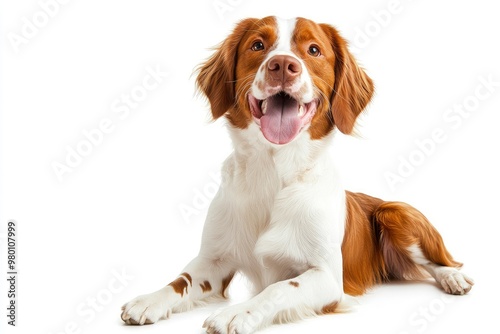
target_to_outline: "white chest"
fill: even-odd
[[[300,138],[283,148],[270,147],[267,142],[256,140],[241,140],[233,138],[237,145],[235,150],[223,165],[221,187],[209,210],[205,234],[217,247],[214,251],[223,259],[232,263],[246,274],[258,286],[266,286],[275,281],[296,275],[322,260],[317,254],[326,254],[336,225],[343,223],[343,213],[336,214],[334,202],[342,203],[342,191],[336,183],[335,175],[321,147],[313,145],[308,138]]]

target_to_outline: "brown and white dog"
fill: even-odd
[[[208,211],[199,255],[186,266],[178,278],[158,291],[138,297],[123,306],[121,318],[128,324],[152,323],[217,297],[225,297],[226,289],[237,271],[251,279],[257,291],[256,296],[241,304],[229,307],[209,317],[204,325],[208,333],[252,333],[272,323],[293,320],[314,314],[331,313],[341,305],[345,295],[360,295],[375,284],[392,279],[416,279],[427,271],[448,294],[466,294],[474,282],[456,268],[462,266],[447,251],[439,234],[422,213],[405,203],[384,201],[364,194],[347,192],[343,189],[327,152],[336,128],[345,135],[352,132],[357,117],[369,102],[374,90],[372,81],[349,53],[346,42],[333,27],[301,18],[285,20],[274,17],[247,19],[240,22],[231,34],[199,69],[197,80],[199,88],[208,98],[214,120],[224,115],[230,125],[229,131],[235,150],[224,163],[222,185]]]

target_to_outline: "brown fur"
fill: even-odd
[[[338,304],[337,302],[333,302],[333,303],[326,305],[322,308],[321,313],[324,314],[330,314],[335,313],[335,312],[337,308]]]
[[[246,92],[240,87],[247,87],[253,80],[253,76],[248,75],[257,70],[263,59],[262,55],[249,51],[256,36],[264,36],[266,43],[272,44],[276,38],[274,18],[269,17],[261,20],[250,18],[239,22],[232,33],[223,41],[216,51],[198,70],[197,84],[199,89],[207,96],[210,104],[213,118],[216,119],[227,113],[227,117],[232,125],[238,128],[246,128],[252,119],[246,100]]]
[[[344,277],[344,292],[353,295],[360,295],[375,284],[390,279],[413,279],[423,277],[420,267],[414,263],[410,257],[407,248],[413,245],[419,245],[427,259],[437,264],[447,266],[458,267],[462,265],[454,260],[446,249],[440,235],[422,213],[407,204],[399,202],[384,202],[383,200],[359,193],[346,192],[347,217],[345,234],[342,248]]]
[[[210,292],[212,289],[211,285],[209,281],[204,281],[204,282],[200,284],[200,288],[201,287],[203,293],[208,292]]]
[[[192,287],[192,279],[191,275],[185,272],[183,273],[179,276],[184,276],[189,282],[189,283]]]
[[[221,293],[222,297],[227,298],[226,293],[226,291],[233,278],[235,274],[236,273],[232,273],[227,276],[227,277],[222,280]]]
[[[357,116],[362,112],[371,99],[374,92],[374,86],[371,79],[357,63],[353,55],[348,51],[347,42],[343,39],[335,28],[325,24],[319,24],[329,35],[332,47],[336,56],[335,69],[335,82],[331,96],[331,109],[333,116],[334,123],[341,132],[345,134],[350,134],[355,124]]]
[[[178,277],[177,279],[170,283],[168,285],[173,287],[174,291],[182,296],[188,291],[188,283],[184,277]]]
[[[347,213],[345,233],[342,247],[343,259],[344,283],[344,291],[349,294],[354,295],[359,295],[364,293],[366,289],[381,281],[387,277],[384,261],[380,249],[378,238],[377,226],[374,221],[373,217],[373,213],[376,209],[383,201],[363,194],[357,194],[346,191],[346,199]]]

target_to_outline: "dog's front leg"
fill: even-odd
[[[182,273],[173,281],[163,288],[155,292],[148,294],[139,296],[127,303],[122,308],[121,318],[126,324],[140,325],[157,322],[158,320],[168,318],[172,312],[180,312],[191,309],[196,303],[213,296],[218,296],[225,297],[225,291],[232,278],[234,273],[228,265],[219,260],[204,256],[200,254],[185,267]]]
[[[343,294],[342,287],[335,284],[335,277],[328,269],[318,268],[312,268],[295,278],[271,284],[255,297],[248,301],[225,309],[211,316],[205,321],[204,326],[209,334],[249,334],[268,326],[275,320],[288,321],[318,313],[331,313],[341,300]]]

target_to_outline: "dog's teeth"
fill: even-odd
[[[299,107],[298,116],[300,117],[304,115],[305,111],[305,109],[303,105],[300,105]]]
[[[263,101],[261,107],[262,114],[266,114],[267,108],[267,99]]]

